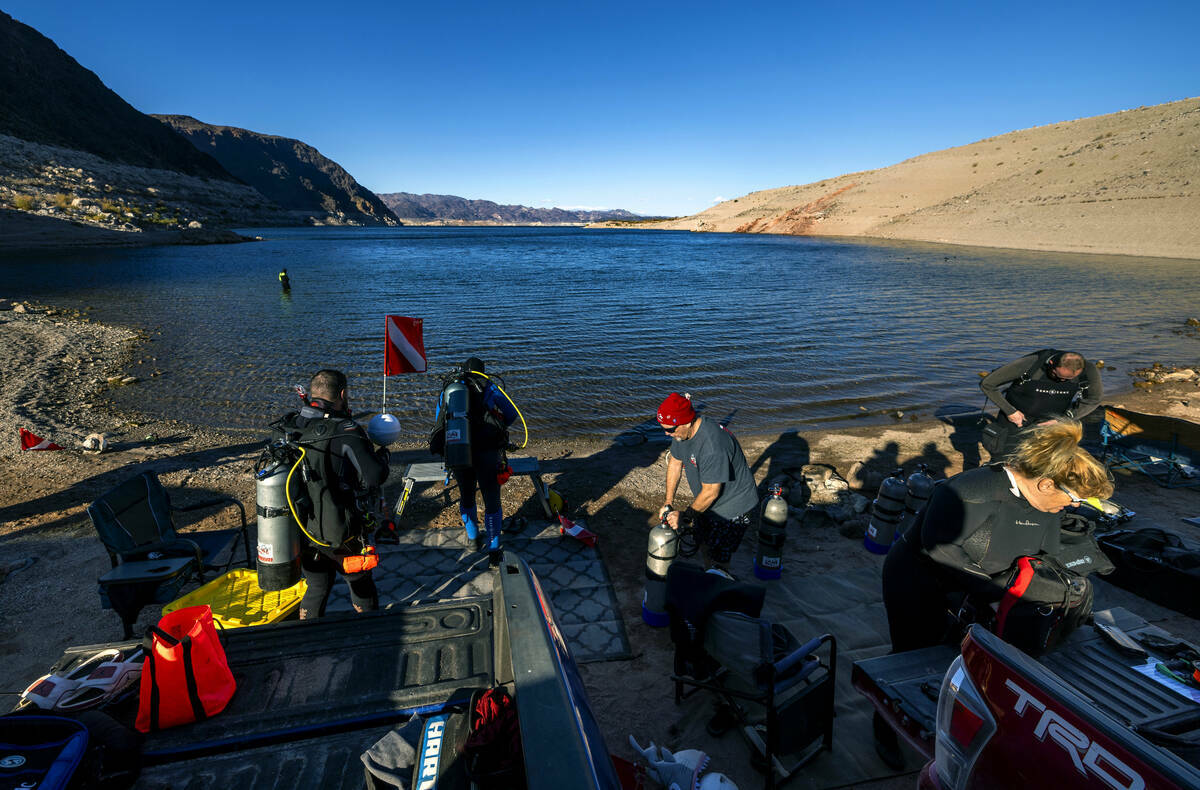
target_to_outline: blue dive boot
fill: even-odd
[[[483,550],[483,540],[479,533],[477,518],[477,511],[473,509],[469,511],[464,511],[460,510],[460,517],[464,525],[469,543],[471,544],[464,553],[465,556],[473,552],[479,552]]]
[[[489,560],[492,565],[498,565],[502,555],[502,551],[500,545],[500,539],[503,521],[503,517],[502,512],[489,513],[485,513],[484,520],[486,530],[489,556]]]

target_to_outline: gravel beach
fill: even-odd
[[[89,502],[136,471],[154,469],[179,505],[201,500],[215,492],[233,494],[253,513],[254,491],[250,470],[268,431],[219,431],[113,410],[105,396],[113,387],[137,387],[123,372],[155,339],[136,330],[95,324],[85,314],[0,300],[0,357],[5,373],[0,385],[0,452],[0,692],[18,692],[47,668],[68,645],[111,641],[121,636],[118,616],[99,607],[95,580],[108,569],[108,560],[84,511]],[[678,742],[669,681],[670,647],[667,634],[642,627],[639,614],[646,531],[662,499],[666,444],[662,436],[626,445],[605,437],[581,441],[539,440],[535,433],[523,453],[539,457],[547,481],[568,499],[574,511],[600,538],[600,548],[620,602],[634,659],[583,665],[583,677],[609,746],[615,754],[635,758],[625,739],[630,732],[673,748],[696,745]],[[857,491],[870,499],[880,477],[897,466],[926,462],[939,477],[979,463],[981,452],[964,426],[943,419],[739,438],[759,482],[806,463],[831,465]],[[882,559],[861,549],[861,525],[812,515],[789,527],[785,562],[788,574],[821,574],[882,565]],[[1197,490],[1165,490],[1137,475],[1118,477],[1116,500],[1138,512],[1137,526],[1156,524],[1195,537],[1199,532],[1179,520],[1200,514]],[[1134,410],[1200,421],[1200,389],[1189,379],[1136,390],[1106,399]],[[450,525],[458,522],[455,497],[426,494],[413,498],[402,526]],[[417,430],[393,452],[393,472],[384,492],[395,501],[404,463],[430,459]],[[540,518],[538,504],[526,482],[515,480],[504,488],[505,512]],[[185,514],[184,531],[232,527],[236,514],[227,510],[212,516]],[[17,428],[26,428],[65,447],[59,452],[20,452]],[[105,433],[110,446],[103,454],[84,454],[79,442],[90,433]],[[714,754],[741,755],[742,747],[729,739],[702,747]],[[34,565],[6,576],[5,569],[31,557]],[[138,628],[157,621],[157,610],[146,608]],[[754,552],[753,534],[744,539],[740,553]],[[739,782],[751,776],[722,768]]]

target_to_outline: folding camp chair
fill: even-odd
[[[672,618],[671,631],[676,650],[674,681],[677,703],[702,689],[712,691],[724,707],[709,725],[710,734],[720,734],[714,727],[721,718],[729,715],[752,751],[752,760],[766,775],[765,787],[769,790],[794,777],[801,767],[832,746],[834,687],[836,676],[836,640],[828,633],[802,644],[784,627],[756,616],[763,600],[761,588],[715,577],[677,562],[668,573],[668,605]],[[688,588],[720,607],[723,601],[745,611],[709,610],[705,602],[692,611],[692,620],[671,601],[682,601]]]
[[[98,579],[102,607],[115,609],[122,618],[126,639],[132,635],[132,625],[143,607],[152,603],[166,603],[176,598],[183,585],[192,578],[203,583],[205,571],[226,569],[234,563],[238,538],[242,541],[247,567],[251,563],[245,510],[238,500],[228,495],[185,506],[172,506],[167,492],[152,472],[144,472],[118,485],[88,506],[87,512],[110,557],[113,569]],[[179,536],[170,513],[194,511],[218,505],[238,507],[241,518],[241,528],[190,533],[185,537]],[[216,564],[216,559],[228,547],[230,556],[223,566]]]
[[[1200,425],[1182,419],[1164,416],[1143,414],[1106,405],[1104,422],[1101,426],[1102,459],[1108,469],[1125,468],[1135,470],[1147,475],[1160,485],[1171,488],[1200,485]]]

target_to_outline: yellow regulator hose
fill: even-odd
[[[317,539],[306,530],[297,513],[290,495],[290,485],[293,474],[304,460],[306,453],[305,448],[300,447],[300,457],[290,470],[285,483],[285,496],[294,519],[302,532],[312,541],[316,544],[325,547],[331,547],[331,544],[325,543]]]
[[[529,438],[527,424],[519,408],[507,393],[503,389],[500,385],[496,383],[486,374],[480,371],[471,371],[471,372],[482,376],[494,385],[497,389],[506,399],[511,404],[521,420],[525,435],[524,440],[518,449],[522,449],[526,447]]]

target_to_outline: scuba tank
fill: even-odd
[[[669,625],[670,617],[666,610],[666,578],[668,570],[678,552],[678,536],[675,530],[671,529],[665,521],[653,527],[649,532],[642,611],[642,618],[645,623],[653,627],[662,627]]]
[[[448,385],[443,392],[442,408],[446,410],[444,459],[447,468],[471,466],[471,440],[469,420],[470,397],[467,384],[459,379]]]
[[[300,555],[300,536],[286,498],[286,483],[290,467],[286,461],[272,457],[269,463],[256,470],[257,550],[256,570],[259,588],[265,591],[277,591],[292,587],[301,580]]]
[[[929,473],[928,466],[923,463],[918,465],[918,469],[907,478],[907,491],[905,501],[905,512],[901,522],[900,531],[906,530],[915,520],[917,515],[926,505],[936,483],[934,479]]]
[[[774,484],[769,487],[767,496],[763,501],[759,511],[758,538],[758,548],[754,563],[754,576],[764,580],[781,578],[782,550],[786,536],[785,531],[788,515],[788,506],[782,484]]]
[[[904,513],[908,487],[903,475],[903,469],[897,469],[881,483],[877,496],[872,505],[872,515],[864,539],[864,546],[873,553],[886,554],[895,537],[896,532]]]

